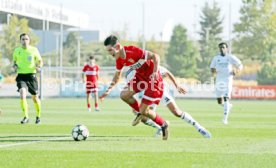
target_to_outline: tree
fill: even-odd
[[[275,0],[264,0],[266,1],[254,0],[246,1],[244,0],[242,8],[240,10],[241,17],[240,18],[240,22],[234,25],[234,32],[236,35],[233,45],[235,52],[241,54],[244,58],[253,60],[257,60],[261,62],[265,61],[266,62],[275,60],[276,56],[276,21],[275,4]]]
[[[160,56],[161,63],[163,63],[165,60],[164,61],[165,57],[165,46],[162,41],[156,41],[154,37],[154,35],[150,40],[146,42],[146,50],[156,53]]]
[[[169,70],[174,74],[177,76],[181,77],[185,77],[189,78],[190,77],[195,78],[197,77],[196,70],[196,62],[199,56],[199,54],[195,47],[194,47],[192,42],[188,40],[187,34],[187,30],[182,25],[178,25],[174,27],[173,34],[170,40],[168,51],[166,55],[167,64],[169,65]]]
[[[276,64],[270,63],[267,63],[263,64],[263,65],[261,69],[257,74],[257,78],[258,84],[263,85],[276,85]]]
[[[262,65],[261,70],[257,74],[257,80],[259,84],[275,84],[275,64],[270,63],[275,62],[276,58],[276,21],[275,4],[275,0],[264,0],[266,1],[254,0],[246,1],[244,0],[242,8],[240,10],[241,15],[240,22],[234,25],[234,31],[236,35],[233,45],[235,52],[241,54],[245,59],[258,61]]]
[[[12,16],[11,16],[9,24],[3,26],[3,30],[0,36],[1,45],[2,51],[2,56],[8,58],[11,62],[14,49],[19,45],[20,40],[19,38],[20,34],[25,33],[29,34],[31,41],[30,40],[31,45],[36,45],[38,42],[38,37],[33,33],[28,25],[28,21],[26,18],[18,19],[19,18],[15,15],[14,15]]]
[[[211,75],[209,65],[213,56],[215,56],[218,50],[218,43],[222,41],[221,40],[220,34],[222,33],[222,25],[223,19],[220,18],[220,9],[217,4],[218,3],[214,2],[212,7],[209,6],[208,2],[206,2],[204,7],[202,9],[201,22],[200,20],[201,29],[199,33],[200,37],[199,43],[200,45],[200,59],[197,64],[199,79],[201,82],[205,82],[209,79]]]
[[[64,61],[63,59],[64,65],[74,66],[77,66],[77,51],[78,53],[77,49],[79,34],[76,32],[70,32],[67,37],[66,40],[63,45],[64,47]]]
[[[84,52],[84,58],[87,59],[89,55],[91,55],[95,57],[98,64],[102,66],[115,66],[115,63],[114,58],[111,57],[107,52],[102,42],[100,43],[94,42],[92,43],[88,43],[87,47],[85,48],[90,49],[85,52],[85,50],[83,50]]]

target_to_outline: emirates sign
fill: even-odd
[[[276,86],[272,86],[274,85],[270,86],[234,86],[232,92],[232,97],[234,98],[238,98],[255,99],[276,99]]]

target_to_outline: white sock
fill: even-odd
[[[228,119],[229,114],[230,110],[230,105],[229,101],[226,101],[224,104],[224,118],[227,119]]]
[[[161,129],[161,127],[153,121],[152,120],[148,118],[146,122],[144,124],[152,127],[157,129]]]
[[[196,122],[194,118],[193,120],[193,117],[188,113],[187,112],[183,112],[181,116],[181,119],[185,121],[189,124],[190,124],[196,128],[197,130],[201,128],[201,126],[197,121]]]

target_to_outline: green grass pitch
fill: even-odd
[[[22,118],[19,99],[8,99],[0,98],[0,106],[2,113],[0,117],[0,168],[33,168],[42,168],[47,167],[51,168],[102,167],[127,168],[142,167],[159,168],[163,167],[176,168],[217,168],[271,168],[276,167],[276,101],[254,101],[236,100],[232,101],[233,105],[229,120],[229,125],[225,126],[221,122],[223,114],[222,108],[216,104],[216,100],[178,100],[177,102],[181,109],[188,112],[212,133],[212,139],[204,139],[192,126],[173,116],[162,104],[158,108],[158,113],[170,122],[170,136],[168,141],[162,141],[161,137],[154,137],[155,130],[142,124],[135,127],[130,125],[134,117],[127,105],[118,99],[107,99],[100,104],[101,112],[87,112],[85,99],[81,98],[67,99],[46,99],[42,101],[42,121],[41,125],[35,125],[35,113],[33,103],[28,99],[30,111],[30,123],[25,125],[18,124]],[[90,132],[90,136],[86,141],[78,142],[73,141],[71,137],[71,129],[78,123],[86,125]]]

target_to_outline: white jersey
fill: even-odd
[[[159,70],[162,77],[163,79],[165,77],[168,71],[165,67],[161,66],[159,66]]]
[[[217,80],[224,79],[228,79],[233,77],[233,65],[237,68],[241,70],[243,66],[241,62],[236,56],[228,54],[224,56],[218,55],[213,58],[211,63],[210,68],[212,68],[216,69],[217,74],[216,78]]]
[[[237,68],[241,70],[243,67],[242,63],[241,62],[236,56],[228,54],[224,56],[220,55],[215,56],[212,61],[210,67],[216,69],[217,74],[216,75],[216,93],[217,97],[230,97],[231,95],[232,90],[233,74],[233,65]]]

